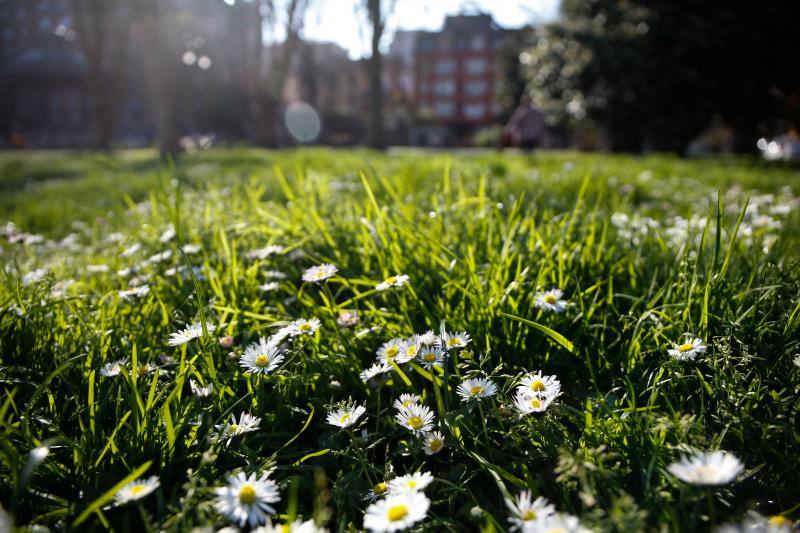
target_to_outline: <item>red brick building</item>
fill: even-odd
[[[419,32],[415,52],[415,68],[416,90],[414,99],[419,125],[413,136],[413,144],[461,144],[477,130],[495,123],[501,111],[497,96],[496,82],[499,75],[499,58],[509,32],[495,25],[491,16],[487,14],[447,16],[441,32]]]

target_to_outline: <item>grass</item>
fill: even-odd
[[[699,160],[557,153],[531,157],[485,153],[453,155],[409,151],[386,155],[352,151],[302,150],[278,153],[242,149],[193,154],[161,167],[147,151],[106,156],[51,153],[0,156],[0,215],[17,225],[1,243],[4,268],[0,292],[0,421],[0,501],[18,525],[42,525],[57,529],[178,530],[231,524],[213,508],[214,490],[231,471],[272,471],[283,499],[276,505],[280,521],[302,516],[337,532],[361,528],[367,491],[378,481],[421,470],[437,478],[425,492],[433,504],[418,528],[433,531],[504,531],[509,525],[504,497],[528,488],[595,531],[703,531],[751,512],[800,518],[800,371],[793,359],[800,353],[798,172],[741,159]],[[438,333],[443,323],[448,331],[468,331],[473,341],[434,373],[407,362],[365,385],[359,377],[384,341],[430,330]],[[689,451],[715,449],[733,452],[746,467],[734,482],[710,489],[683,483],[665,469]],[[283,364],[264,377],[244,373],[237,360],[247,346],[299,317],[320,319],[319,332],[288,342]],[[405,391],[421,394],[445,437],[444,451],[428,457],[409,431],[395,424],[392,401]],[[511,403],[518,379],[535,370],[559,377],[563,393],[543,414],[519,416]],[[156,475],[161,488],[133,504],[114,506],[114,494],[129,480]],[[259,430],[234,438],[228,447],[213,427],[244,411],[261,418]],[[355,432],[325,423],[331,407],[349,399],[367,408]],[[487,375],[500,392],[480,402],[462,402],[455,390],[463,378]],[[709,350],[692,361],[673,360],[666,353],[688,333],[704,339]],[[177,348],[166,344],[169,334],[200,320],[219,328]],[[570,304],[563,314],[545,312],[535,306],[537,292],[559,287]],[[324,284],[301,283],[305,268],[332,262],[340,271]],[[394,274],[410,275],[409,284],[380,292],[374,285]],[[360,323],[352,328],[336,324],[342,310],[357,310]],[[149,286],[149,294],[125,299],[118,292],[137,284]],[[207,398],[191,394],[189,379],[215,387]],[[258,259],[247,253],[271,244],[283,251]],[[119,376],[102,376],[105,364],[125,360]],[[177,245],[199,245],[199,252],[184,254]],[[50,453],[43,459],[30,451],[44,445]],[[234,339],[229,349],[218,341],[228,334]]]

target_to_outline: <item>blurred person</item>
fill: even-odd
[[[526,95],[523,95],[518,106],[515,110],[504,129],[504,133],[510,137],[512,146],[518,147],[526,151],[531,151],[540,146],[543,142],[546,130],[543,114],[532,106],[530,98]]]

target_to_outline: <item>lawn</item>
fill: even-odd
[[[301,531],[393,530],[408,526],[427,531],[544,531],[557,525],[601,531],[706,531],[728,524],[767,522],[787,530],[800,516],[800,172],[743,158],[694,160],[568,153],[516,154],[407,151],[377,154],[366,151],[219,149],[158,163],[151,152],[0,154],[0,224],[0,306],[0,496],[2,520],[60,530],[173,531],[305,522]]]

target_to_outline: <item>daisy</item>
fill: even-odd
[[[416,359],[428,370],[430,370],[435,366],[442,367],[444,360],[444,354],[441,348],[435,347],[425,346],[420,349]]]
[[[321,265],[308,268],[302,275],[302,280],[306,282],[319,282],[330,278],[338,272],[338,268],[334,265],[325,263]]]
[[[793,359],[793,363],[797,366],[800,367],[800,354]]]
[[[518,389],[517,393],[513,401],[514,405],[522,414],[526,414],[542,412],[546,410],[552,402],[555,396],[546,394],[531,394],[523,389]]]
[[[237,423],[235,415],[231,414],[230,423],[215,425],[217,432],[217,438],[220,440],[227,438],[226,446],[229,446],[232,439],[248,432],[256,431],[259,427],[261,419],[246,412],[242,412]]]
[[[190,379],[190,388],[192,392],[195,396],[202,397],[206,397],[210,395],[213,391],[213,384],[211,383],[205,386],[200,386],[192,379]]]
[[[347,428],[355,424],[358,420],[365,412],[366,410],[364,406],[358,406],[345,404],[340,408],[329,413],[327,417],[327,422],[332,425],[342,428]]]
[[[497,387],[491,380],[484,378],[475,378],[463,381],[457,388],[457,393],[462,397],[462,401],[465,401],[473,399],[479,399],[492,396],[497,393]]]
[[[425,518],[430,502],[423,493],[415,492],[410,492],[389,496],[372,504],[366,509],[364,519],[364,528],[371,532],[393,532],[406,529]]]
[[[271,344],[262,336],[258,342],[254,343],[247,347],[240,360],[240,365],[247,369],[244,373],[257,374],[266,374],[275,369],[284,358],[283,354],[279,350],[276,346]]]
[[[160,486],[160,482],[158,476],[153,476],[144,480],[136,480],[127,484],[118,491],[114,497],[117,505],[122,505],[142,498],[148,495],[154,491]]]
[[[383,363],[379,362],[374,364],[370,367],[362,371],[360,374],[361,381],[365,383],[371,379],[377,376],[390,371],[393,368],[387,363]]]
[[[315,334],[315,332],[320,328],[321,323],[317,318],[305,319],[301,318],[296,320],[289,325],[289,334],[293,337],[304,335],[310,336]]]
[[[465,332],[450,333],[446,331],[443,331],[440,339],[437,340],[436,345],[437,346],[445,350],[464,348],[471,340],[469,335]]]
[[[535,374],[531,374],[522,379],[518,388],[518,392],[523,392],[529,396],[534,395],[552,396],[554,398],[560,394],[561,388],[560,381],[554,376],[546,376],[542,375],[541,371],[537,371]]]
[[[147,295],[150,291],[149,286],[145,285],[126,290],[122,290],[118,292],[120,298],[127,300],[134,298],[140,298]]]
[[[258,286],[259,291],[264,292],[269,292],[277,290],[279,287],[279,283],[276,281],[272,281],[274,282],[269,282],[262,284]]]
[[[536,293],[534,305],[538,308],[547,311],[552,311],[557,313],[561,313],[566,309],[567,301],[560,298],[564,293],[559,289],[552,289],[547,291]]]
[[[291,523],[277,524],[269,524],[253,529],[251,533],[327,533],[326,529],[318,527],[313,520],[304,521],[298,518]]]
[[[424,490],[434,479],[432,475],[428,472],[424,472],[422,473],[417,473],[409,474],[392,479],[388,485],[389,494],[395,494],[405,492],[419,492]]]
[[[242,527],[247,523],[251,527],[266,523],[268,517],[276,512],[270,504],[280,501],[280,497],[277,486],[274,481],[268,479],[268,473],[264,473],[258,479],[254,472],[248,477],[242,471],[235,476],[227,476],[227,487],[220,487],[215,489],[216,498],[215,507],[218,512]]]
[[[403,356],[401,353],[401,349],[404,341],[398,337],[386,342],[378,349],[376,358],[378,362],[383,362],[388,363],[392,361],[399,362],[404,362],[409,359],[402,360]]]
[[[524,490],[514,499],[506,499],[505,502],[511,514],[509,521],[512,525],[510,529],[512,531],[521,530],[526,531],[530,530],[534,523],[555,514],[555,507],[544,498],[540,497],[533,500],[530,491]]]
[[[265,259],[271,255],[283,252],[283,247],[278,245],[269,245],[262,248],[256,249],[249,251],[246,255],[248,259]]]
[[[421,398],[419,395],[411,393],[402,393],[399,399],[394,400],[393,406],[399,411],[404,409],[411,405],[419,403]]]
[[[400,346],[400,352],[395,360],[399,363],[409,361],[415,358],[418,354],[421,348],[421,345],[418,340],[416,335],[403,341]]]
[[[444,436],[438,431],[433,431],[423,435],[423,450],[426,455],[433,455],[438,453],[444,448]]]
[[[692,339],[690,336],[685,343],[679,344],[674,344],[673,348],[668,350],[668,354],[674,359],[683,361],[686,360],[694,360],[697,354],[706,353],[707,347],[702,339],[695,337]]]
[[[375,289],[379,291],[383,291],[388,289],[391,287],[398,287],[402,286],[409,280],[409,276],[401,274],[399,274],[387,278],[382,282],[376,285]]]
[[[578,518],[569,514],[561,513],[556,513],[551,515],[546,516],[541,519],[534,522],[533,527],[527,526],[525,531],[541,532],[548,533],[589,533],[589,530],[581,526]]]
[[[723,451],[695,453],[692,457],[683,457],[680,461],[670,464],[666,469],[672,474],[687,483],[702,485],[722,485],[733,481],[743,469],[743,465],[733,454]]]
[[[370,501],[374,501],[382,497],[387,494],[389,487],[387,482],[381,481],[373,486],[367,495],[367,499]]]
[[[424,346],[432,346],[436,345],[440,338],[430,330],[429,330],[424,333],[416,336],[420,344]]]
[[[194,244],[188,244],[183,247],[184,252],[188,255],[194,254],[198,253],[202,249],[200,245]]]
[[[187,343],[190,341],[203,335],[203,330],[202,326],[198,321],[177,332],[170,334],[170,339],[166,342],[171,346],[175,346]],[[213,324],[207,323],[206,328],[209,333],[214,331],[215,327]]]
[[[104,365],[100,370],[101,375],[105,377],[111,377],[119,375],[121,370],[127,363],[121,359],[116,361],[110,362]]]
[[[396,414],[396,419],[398,423],[415,433],[421,434],[431,431],[434,426],[434,422],[435,418],[433,412],[426,406],[417,404],[413,404],[406,407]]]
[[[341,311],[339,315],[336,320],[337,324],[342,327],[352,327],[358,324],[359,320],[359,316],[356,310],[349,311],[345,310],[346,311]]]
[[[794,524],[791,520],[779,515],[775,515],[768,517],[764,516],[757,512],[753,511],[748,511],[743,522],[739,524],[724,524],[720,527],[715,529],[715,533],[791,533],[796,531]]]

